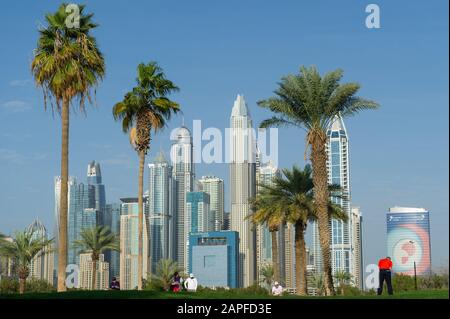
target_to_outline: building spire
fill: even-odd
[[[243,95],[239,94],[238,94],[234,103],[231,116],[250,116],[250,114],[246,103]]]

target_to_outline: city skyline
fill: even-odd
[[[98,160],[102,165],[109,203],[118,201],[120,197],[136,195],[136,160],[127,140],[112,121],[110,114],[111,102],[123,95],[124,83],[129,83],[136,63],[151,58],[159,61],[182,89],[176,96],[184,106],[185,122],[190,124],[192,119],[203,119],[207,126],[226,127],[227,120],[223,119],[237,92],[244,92],[256,125],[267,115],[256,107],[256,101],[270,95],[277,81],[282,75],[295,71],[300,64],[316,63],[322,73],[343,66],[346,79],[359,81],[363,86],[364,94],[380,101],[382,108],[372,114],[363,114],[356,120],[345,121],[352,137],[352,201],[363,209],[365,265],[386,253],[386,247],[376,243],[385,240],[384,211],[395,205],[425,207],[430,211],[434,267],[448,261],[448,157],[448,129],[448,99],[444,94],[449,81],[438,72],[448,68],[448,48],[435,42],[437,35],[448,35],[436,17],[448,11],[448,4],[427,4],[427,11],[418,5],[411,4],[406,15],[402,5],[381,1],[380,6],[386,19],[381,30],[366,30],[363,25],[364,7],[329,4],[331,13],[325,13],[315,4],[288,5],[293,13],[308,14],[327,22],[319,31],[327,35],[325,49],[333,50],[334,55],[327,55],[299,44],[289,44],[276,51],[270,48],[265,52],[259,35],[272,36],[255,16],[250,16],[252,4],[237,4],[241,10],[235,10],[223,4],[221,15],[210,6],[205,6],[212,17],[205,16],[205,22],[192,25],[181,19],[187,27],[185,32],[199,32],[213,42],[203,53],[199,41],[190,45],[178,37],[174,39],[186,47],[186,57],[170,52],[171,42],[164,42],[159,49],[143,45],[132,53],[129,64],[121,64],[121,51],[108,41],[111,30],[118,30],[113,21],[119,11],[127,11],[119,4],[108,14],[96,3],[88,3],[88,8],[95,12],[100,24],[97,34],[108,56],[111,73],[98,90],[99,108],[87,109],[88,118],[78,114],[72,117],[70,176],[84,176],[85,166],[92,159]],[[2,141],[0,153],[2,202],[0,208],[2,220],[0,231],[8,234],[26,227],[37,215],[49,229],[53,229],[53,177],[59,175],[59,147],[53,140],[59,124],[57,116],[42,110],[42,95],[30,82],[28,58],[37,38],[36,21],[41,21],[43,13],[55,10],[52,2],[30,5],[30,12],[20,17],[0,14],[6,23],[27,25],[14,36],[24,41],[11,41],[11,46],[1,53],[8,62],[0,78]],[[302,132],[297,130],[280,130],[280,168],[289,167],[293,164],[304,165],[303,156],[304,145]],[[307,18],[294,27],[298,35],[312,42],[307,47],[323,47],[324,37],[310,31],[318,23]],[[162,147],[168,150],[170,128],[182,124],[178,116],[163,133],[155,137],[148,160]],[[198,165],[197,176],[212,173],[225,180],[226,192],[228,187],[227,167]],[[225,23],[230,15],[236,21],[247,16],[254,22],[252,27],[239,28]],[[270,4],[264,4],[257,12],[257,17],[269,17],[270,10],[278,17],[282,13]],[[208,78],[220,72],[224,78],[198,89],[200,74]],[[408,75],[413,64],[425,78],[434,79],[428,86]],[[214,31],[221,33],[222,42],[215,41],[212,32],[198,31],[204,23],[210,23]],[[362,57],[344,56],[343,52],[363,52]],[[164,18],[168,11],[163,5],[155,8]],[[191,68],[200,72],[193,82],[189,76]],[[26,126],[17,131],[17,123],[23,116]],[[291,22],[269,26],[278,30]],[[187,57],[193,61],[189,67],[183,66]],[[420,36],[406,35],[413,28]],[[313,24],[303,32],[302,23]],[[129,30],[115,32],[122,38]],[[351,40],[340,44],[343,34]],[[339,24],[342,15],[348,18],[344,24]],[[412,20],[422,21],[416,26],[410,24]],[[4,31],[5,40],[12,36]],[[284,58],[279,60],[280,52],[284,52]],[[262,73],[260,65],[267,65]],[[25,195],[30,201],[21,201]],[[436,110],[429,113],[421,109]],[[424,162],[429,169],[423,171]],[[225,47],[224,54],[218,54]],[[230,30],[223,29],[226,24]]]

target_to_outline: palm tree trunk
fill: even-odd
[[[96,290],[97,276],[97,264],[98,258],[94,257],[92,259],[91,257],[92,263],[92,290]]]
[[[277,236],[277,231],[273,231],[271,232],[272,250],[272,263],[273,267],[274,281],[280,281],[280,276],[279,257],[278,247]]]
[[[139,154],[140,160],[139,164],[138,189],[138,243],[138,290],[142,290],[143,270],[143,180],[145,157],[145,152],[140,150]]]
[[[333,282],[331,262],[330,241],[330,220],[328,212],[329,191],[328,190],[328,174],[326,164],[326,149],[325,149],[327,138],[326,134],[322,130],[318,130],[309,134],[311,134],[311,159],[313,170],[314,198],[317,211],[318,227],[323,266],[325,291],[326,295],[334,295],[335,293]]]
[[[24,278],[19,278],[19,293],[22,294],[25,292],[26,284],[26,277]]]
[[[58,278],[57,291],[62,292],[66,291],[66,287],[65,283],[66,277],[67,255],[67,226],[68,204],[68,167],[69,145],[69,101],[67,98],[63,98],[61,114],[62,127],[61,150],[61,179],[60,192],[59,223],[58,254]]]
[[[306,251],[306,247],[304,235],[304,229],[305,231],[304,225],[300,222],[295,223],[295,253],[296,275],[296,279],[297,295],[307,296],[307,270]]]

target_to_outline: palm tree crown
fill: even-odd
[[[119,250],[119,244],[118,239],[116,235],[110,231],[109,227],[105,226],[95,226],[97,227],[87,228],[82,230],[80,234],[81,239],[73,241],[74,248],[79,248],[84,253],[89,252],[98,257],[103,251],[108,250]]]
[[[68,27],[65,22],[69,14],[66,10],[67,4],[62,4],[56,13],[46,15],[47,27],[39,30],[40,35],[31,66],[32,71],[37,85],[43,88],[45,105],[48,99],[55,99],[57,111],[61,111],[61,103],[65,98],[68,102],[75,97],[79,97],[79,106],[83,110],[86,97],[91,103],[91,88],[96,87],[99,81],[104,77],[105,67],[103,56],[98,47],[95,38],[89,33],[98,25],[92,22],[93,14],[84,14],[85,5],[79,5],[79,28]]]
[[[267,127],[289,125],[301,127],[305,129],[309,132],[317,129],[325,132],[331,124],[335,116],[348,117],[356,114],[360,111],[366,109],[375,109],[379,106],[376,102],[355,96],[360,87],[359,83],[351,83],[339,84],[344,72],[340,69],[328,73],[322,78],[315,67],[306,68],[302,66],[298,75],[288,75],[282,78],[278,89],[274,92],[277,96],[268,99],[259,101],[257,105],[268,109],[278,115],[262,122],[259,127]]]
[[[165,78],[163,71],[156,62],[151,62],[147,64],[142,63],[138,65],[138,76],[136,80],[137,86],[133,88],[131,92],[126,93],[123,100],[113,106],[113,115],[116,120],[122,120],[122,128],[125,133],[130,131],[133,127],[137,129],[132,133],[131,140],[137,151],[147,153],[149,146],[151,129],[156,131],[164,127],[167,120],[169,120],[172,114],[179,111],[179,105],[175,102],[171,101],[167,96],[171,93],[179,89],[173,82]]]

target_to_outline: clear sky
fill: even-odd
[[[449,220],[448,59],[448,1],[375,1],[381,7],[381,29],[365,28],[365,8],[371,1],[206,1],[86,1],[88,11],[96,13],[94,19],[101,26],[94,32],[106,60],[107,74],[97,93],[97,108],[88,107],[87,116],[72,113],[70,143],[70,173],[84,183],[88,161],[96,160],[101,163],[108,202],[116,202],[121,197],[136,195],[137,189],[137,157],[117,123],[112,120],[111,107],[133,86],[138,63],[156,60],[182,91],[172,96],[182,105],[186,125],[192,128],[192,120],[201,118],[203,127],[228,127],[232,104],[238,93],[244,94],[256,125],[271,114],[256,107],[256,101],[271,96],[281,76],[298,71],[299,65],[316,65],[322,73],[338,68],[345,69],[344,81],[356,81],[363,85],[359,95],[378,101],[382,107],[377,111],[368,111],[346,121],[350,144],[352,203],[361,207],[364,218],[364,264],[371,263],[386,254],[385,213],[393,205],[425,207],[431,211],[432,257],[435,266],[448,265]],[[0,86],[0,231],[8,234],[25,227],[38,217],[52,230],[54,223],[54,176],[60,173],[60,119],[50,111],[44,112],[42,92],[34,86],[30,72],[30,63],[38,36],[37,28],[44,23],[44,14],[58,9],[58,1],[17,1],[3,4],[0,14],[1,61]],[[279,138],[279,163],[281,167],[304,164],[303,157],[305,142],[303,130],[281,128]],[[159,149],[170,150],[170,129],[181,124],[182,117],[174,118],[167,129],[153,139],[150,159]],[[196,175],[215,174],[225,179],[228,189],[228,167],[224,164],[196,166]]]

